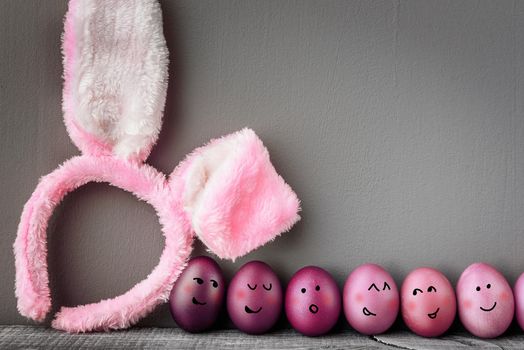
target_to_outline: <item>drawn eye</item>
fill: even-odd
[[[491,284],[487,284],[486,287],[488,289],[492,288],[491,287]]]
[[[423,293],[423,291],[421,289],[417,288],[416,287],[413,291],[413,295],[416,296],[418,292]]]
[[[212,284],[213,287],[216,288],[218,287],[218,282],[214,280],[210,280]]]
[[[435,292],[437,291],[435,287],[433,286],[429,286],[427,291],[430,292]]]
[[[302,288],[301,291],[303,293],[307,292],[306,291],[306,288]]]
[[[250,287],[252,286],[248,283],[247,285],[250,290],[255,290],[257,288],[257,284],[254,285],[254,287]]]
[[[388,290],[392,290],[391,289],[388,283],[386,282],[384,282],[384,286],[383,289],[384,291],[387,287]]]
[[[318,291],[320,290],[320,286],[318,285],[316,285],[315,290]]]
[[[368,289],[368,291],[372,289],[373,287],[376,291],[380,291],[376,285],[375,284],[374,282]]]
[[[479,287],[478,285],[476,288],[476,291],[480,291],[481,289],[480,285]]]
[[[272,285],[273,284],[269,283],[269,287],[266,287],[264,283],[263,286],[263,288],[268,291],[270,291],[272,289]]]

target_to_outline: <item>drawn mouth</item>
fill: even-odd
[[[314,314],[316,314],[317,313],[319,309],[317,305],[313,304],[312,303],[309,307],[309,311]]]
[[[376,316],[376,314],[368,310],[367,307],[364,307],[363,310],[362,309],[364,315],[367,316]]]
[[[251,309],[246,305],[245,308],[245,312],[249,314],[255,314],[261,311],[262,307],[259,307],[256,311]]]
[[[194,296],[192,299],[193,304],[198,305],[206,305],[206,302],[199,302]]]
[[[480,307],[481,310],[486,312],[490,312],[491,311],[496,307],[497,303],[495,302],[491,308],[487,309],[486,309],[482,307]]]
[[[429,313],[428,316],[430,319],[434,319],[436,318],[438,313],[440,309],[441,308],[437,308],[437,310],[433,313]]]

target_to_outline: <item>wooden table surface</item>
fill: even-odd
[[[443,337],[430,339],[420,337],[405,331],[398,331],[378,336],[365,336],[352,331],[342,331],[325,336],[313,338],[303,336],[292,330],[282,330],[259,336],[250,336],[235,330],[223,330],[197,334],[187,333],[177,328],[134,328],[129,330],[104,333],[81,334],[73,335],[42,327],[30,326],[11,326],[0,326],[0,349],[257,349],[339,349],[343,348],[364,349],[460,349],[471,348],[494,349],[524,349],[524,333],[512,333],[496,339],[485,340],[474,337],[466,333],[450,333]]]

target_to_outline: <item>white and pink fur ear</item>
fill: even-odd
[[[103,2],[94,0],[71,0],[65,22],[65,30],[63,38],[64,73],[63,107],[65,124],[72,140],[85,155],[113,155],[123,159],[145,161],[160,132],[167,85],[168,52],[163,34],[161,10],[156,0],[104,0]]]
[[[222,258],[234,259],[247,253],[272,240],[281,233],[289,230],[299,219],[300,204],[296,195],[276,171],[270,161],[269,154],[262,142],[251,129],[244,129],[240,131],[212,141],[205,146],[197,149],[174,171],[172,178],[183,177],[185,186],[182,203],[191,220],[193,229],[202,242],[214,253]]]

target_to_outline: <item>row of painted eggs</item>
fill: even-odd
[[[399,294],[395,281],[386,270],[375,264],[363,264],[350,273],[344,285],[342,295],[333,277],[326,271],[318,267],[310,266],[302,268],[292,276],[284,295],[278,277],[268,265],[259,261],[248,262],[238,270],[231,281],[226,295],[225,280],[219,265],[211,258],[203,256],[191,259],[173,287],[170,297],[170,307],[173,318],[181,328],[191,332],[199,332],[210,328],[217,319],[225,297],[228,314],[237,328],[246,333],[261,334],[271,329],[280,317],[283,303],[287,318],[295,330],[309,336],[318,336],[326,333],[336,324],[342,308],[350,325],[359,332],[368,335],[382,333],[389,329],[397,317],[399,310],[406,325],[416,334],[427,337],[440,336],[450,327],[456,316],[457,306],[460,319],[465,328],[478,337],[489,338],[496,337],[505,332],[511,323],[516,309],[518,323],[524,330],[524,273],[518,280],[513,291],[504,276],[490,265],[483,263],[471,264],[462,274],[457,282],[456,294],[449,280],[440,271],[430,268],[419,268],[411,272],[404,280]]]

